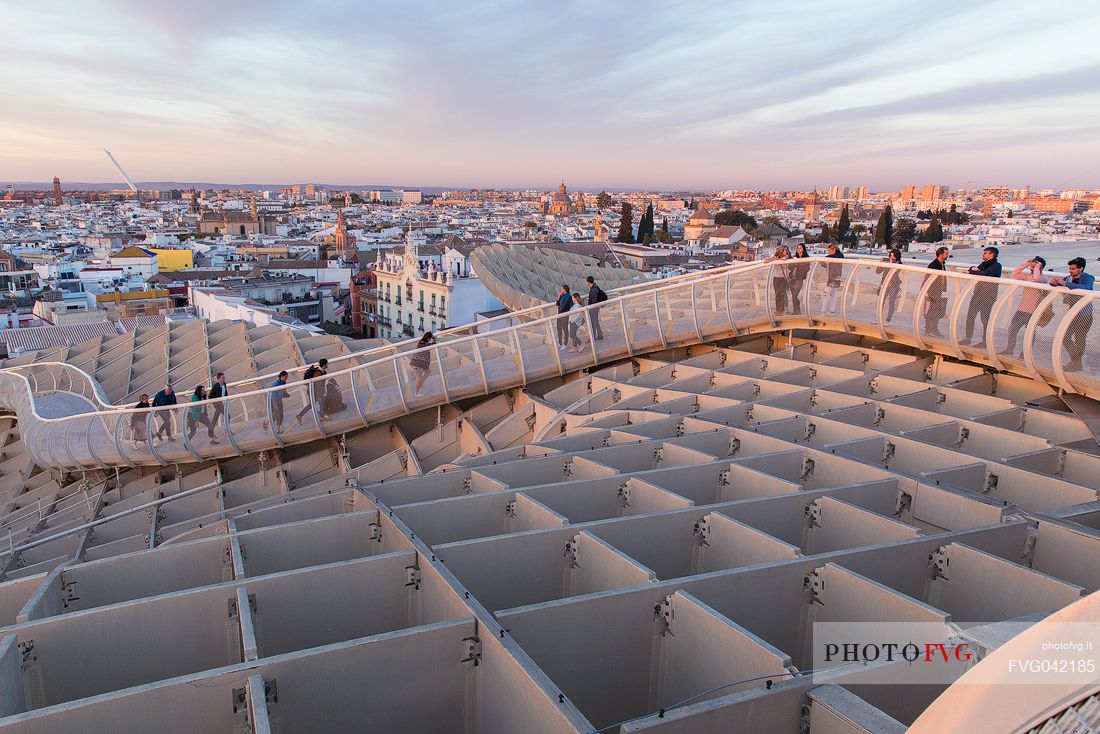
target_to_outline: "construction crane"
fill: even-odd
[[[138,193],[138,189],[121,165],[109,150],[104,149],[104,152],[120,173],[129,187],[133,192]]]

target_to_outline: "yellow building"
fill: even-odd
[[[171,249],[145,248],[157,254],[158,272],[173,272],[188,268],[194,267],[192,250],[188,249]]]

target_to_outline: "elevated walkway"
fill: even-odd
[[[25,446],[40,465],[68,469],[182,463],[234,456],[333,436],[460,399],[481,396],[595,365],[678,346],[746,334],[802,328],[820,328],[870,336],[988,365],[991,369],[1014,372],[1093,398],[1100,396],[1100,363],[1090,335],[1094,294],[907,266],[852,259],[809,258],[796,261],[729,266],[684,278],[624,289],[608,302],[558,316],[546,305],[492,324],[465,327],[465,334],[419,351],[414,340],[349,356],[325,377],[272,389],[265,378],[250,381],[249,390],[193,407],[181,388],[178,406],[139,411],[109,404],[91,376],[64,363],[40,363],[0,370],[0,405],[16,414]],[[101,409],[91,412],[81,400],[71,400],[72,413],[57,416],[59,400],[43,411],[43,397],[59,391],[83,397]],[[557,349],[558,330],[568,331],[566,319],[579,319],[582,350],[571,352]],[[979,343],[964,340],[968,317]],[[214,423],[213,440],[204,423],[191,424],[204,415]],[[417,367],[424,352],[430,358],[422,377]],[[1013,352],[1008,351],[1011,330],[1018,331]],[[1039,301],[1031,310],[1018,313],[1025,295],[1024,306]],[[171,439],[156,439],[157,429],[171,434]],[[509,326],[524,315],[535,320]],[[1084,347],[1071,354],[1066,348],[1083,343]]]

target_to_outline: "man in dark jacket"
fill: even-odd
[[[961,343],[968,344],[972,342],[975,320],[980,314],[983,327],[982,339],[975,346],[981,347],[985,345],[988,334],[989,322],[992,308],[998,293],[998,286],[994,283],[981,282],[974,286],[968,306],[965,327],[965,336]],[[983,250],[982,261],[977,265],[969,268],[968,273],[989,278],[1000,278],[1002,274],[1002,267],[998,260],[999,250],[995,247],[988,247]]]
[[[557,338],[559,351],[567,348],[569,343],[568,334],[568,317],[563,315],[556,320]],[[573,304],[573,299],[568,285],[562,284],[557,303],[557,314],[564,314],[572,308]]]
[[[609,300],[607,294],[596,284],[593,276],[589,276],[585,279],[589,285],[588,304],[590,306]],[[590,323],[594,340],[602,340],[604,337],[599,319],[599,312],[601,308],[598,307],[590,309]]]
[[[837,311],[837,303],[843,271],[843,266],[839,263],[831,263],[826,266],[826,283],[822,295],[820,311],[824,314],[835,315]],[[844,255],[838,244],[833,243],[828,246],[827,258],[838,259],[843,259]]]
[[[228,389],[225,377],[224,372],[218,372],[208,392],[208,399],[214,400],[228,396]],[[223,418],[226,402],[214,402],[211,420],[211,433],[217,428],[219,420]]]
[[[935,281],[930,285],[926,295],[925,318],[925,330],[927,335],[938,337],[942,336],[939,330],[939,323],[946,313],[946,278],[939,276],[928,276],[935,277]],[[936,257],[926,266],[931,270],[946,271],[945,263],[951,251],[946,247],[941,247],[936,250]]]
[[[162,410],[157,413],[160,421],[160,426],[155,435],[157,439],[165,439],[170,442],[174,440],[172,434],[172,411],[168,410]],[[176,396],[170,383],[166,383],[164,388],[156,393],[152,401],[152,408],[177,405]]]

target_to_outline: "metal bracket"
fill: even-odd
[[[811,383],[816,383],[817,373],[817,368],[810,368],[808,371]]]
[[[719,472],[718,477],[718,487],[726,487],[730,486],[730,470],[727,469]]]
[[[886,463],[895,455],[896,449],[896,445],[890,441],[886,441],[883,451],[881,462]]]
[[[516,500],[514,499],[506,503],[505,510],[506,517],[511,518],[516,518],[516,512],[515,510]]]
[[[924,368],[923,372],[927,381],[932,381],[934,378],[934,365],[930,364]]]
[[[986,485],[983,494],[989,494],[997,489],[999,481],[998,475],[992,472],[988,472],[986,479]]]
[[[571,478],[573,475],[573,460],[571,459],[563,464],[563,476],[566,478]]]
[[[1059,453],[1057,467],[1056,471],[1054,473],[1055,476],[1062,476],[1064,471],[1067,457],[1067,453],[1068,453],[1066,449],[1061,449]]]
[[[762,375],[767,372],[768,367],[769,363],[767,359],[761,359],[761,373]]]
[[[463,480],[462,491],[463,494],[472,494],[472,475],[468,474]]]
[[[729,456],[735,456],[740,453],[741,447],[741,440],[736,437],[731,435],[729,442],[729,446],[728,453]]]
[[[413,590],[419,590],[421,582],[421,571],[418,565],[413,565],[405,567],[406,577],[406,583],[403,585],[407,587],[413,586]]]
[[[472,667],[477,667],[480,663],[482,651],[482,647],[479,638],[474,636],[463,638],[462,643],[462,648],[463,656],[460,660],[461,663],[472,663]]]
[[[618,499],[622,508],[626,508],[630,507],[630,493],[628,481],[620,482],[617,492]]]
[[[694,524],[693,532],[696,537],[697,545],[706,546],[710,545],[708,538],[710,533],[709,516],[705,516]]]
[[[810,601],[811,605],[815,603],[824,605],[823,597],[824,579],[817,569],[804,577],[803,584],[803,590],[809,592],[811,596]]]
[[[660,624],[659,636],[674,636],[673,628],[674,614],[672,603],[672,596],[670,595],[665,597],[654,606],[654,620]]]
[[[1028,526],[1027,531],[1027,536],[1025,542],[1023,553],[1021,557],[1022,562],[1030,568],[1032,565],[1035,545],[1037,538],[1037,527]]]
[[[946,403],[947,399],[947,395],[942,392],[937,392],[937,405],[942,405]]]
[[[878,392],[878,378],[876,377],[868,381],[869,394],[873,395]]]
[[[726,352],[720,350],[719,355],[719,366],[724,367],[727,361],[728,356]]]
[[[663,449],[660,447],[654,449],[653,454],[654,463],[659,464],[663,462]]]
[[[913,498],[911,494],[901,490],[898,490],[893,516],[901,516],[906,510],[910,510],[912,506]]]
[[[956,447],[960,447],[968,440],[970,433],[969,429],[965,427],[960,427],[959,430],[958,439],[956,442]]]
[[[575,568],[579,567],[579,535],[573,537],[571,540],[566,542],[563,556],[570,559],[570,568]]]
[[[876,409],[875,416],[873,420],[873,425],[879,426],[882,421],[886,417],[886,410],[880,407]]]
[[[529,430],[534,430],[534,427],[537,421],[537,416],[532,413],[525,418],[525,421]]]
[[[246,712],[248,708],[246,688],[232,688],[232,699],[233,715],[239,715]]]
[[[800,476],[800,482],[805,482],[809,476],[812,476],[815,470],[815,461],[808,457],[803,457]]]
[[[379,522],[369,523],[369,534],[368,541],[381,543],[383,539],[381,526]]]
[[[34,651],[35,649],[35,644],[33,639],[29,639],[17,644],[20,651],[20,657],[21,667],[24,671],[33,664],[37,662],[38,658]]]
[[[816,431],[816,424],[810,421],[807,421],[806,426],[806,430],[804,436],[804,440],[808,441],[815,435]]]
[[[74,581],[62,582],[62,597],[63,607],[68,608],[70,603],[80,599],[76,592],[76,587],[77,583]]]
[[[753,382],[753,397],[755,398],[759,397],[761,390],[759,383]]]
[[[675,431],[675,437],[681,437],[685,435],[685,429],[683,420],[678,422]]]
[[[821,527],[821,510],[819,502],[817,500],[806,505],[804,509],[804,514],[808,521],[809,528],[814,528]]]
[[[949,554],[948,550],[949,546],[943,546],[929,554],[929,560],[928,564],[932,571],[932,580],[940,578],[949,581],[946,572],[949,566],[950,562]]]

